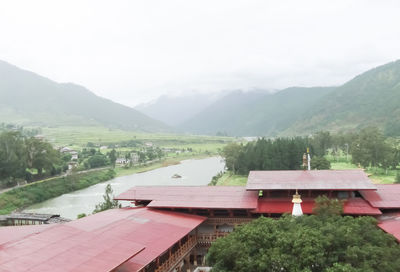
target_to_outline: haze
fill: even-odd
[[[190,92],[215,92],[232,89],[250,90],[255,88],[276,89],[292,86],[324,86],[341,84],[364,71],[393,60],[400,47],[400,18],[398,14],[400,2],[395,1],[143,1],[18,1],[0,1],[0,59],[60,82],[72,82],[83,85],[99,95],[130,106],[149,101],[163,94],[181,95]]]

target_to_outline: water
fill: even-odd
[[[224,169],[225,165],[218,156],[199,160],[184,160],[181,164],[165,167],[142,173],[133,174],[128,176],[118,177],[106,182],[94,185],[85,189],[62,195],[58,197],[31,206],[24,210],[24,212],[55,214],[59,214],[63,217],[72,219],[76,219],[78,214],[83,213],[90,214],[94,209],[96,204],[103,201],[103,195],[107,184],[111,184],[114,194],[117,195],[129,189],[134,186],[161,185],[176,186],[180,185],[185,186],[206,185],[210,182],[212,177]],[[171,178],[175,174],[179,174],[183,178]],[[122,206],[126,206],[130,202],[122,202]]]

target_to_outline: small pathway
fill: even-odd
[[[45,179],[39,180],[29,183],[28,184],[25,180],[23,184],[17,183],[19,184],[13,187],[2,189],[0,190],[0,194],[7,192],[16,188],[25,186],[31,184],[42,182],[50,180],[61,177],[64,177],[68,175],[71,175],[72,173],[69,169],[67,172],[62,174],[50,177]],[[90,172],[103,170],[112,168],[109,166],[105,167],[97,168],[92,169],[84,170],[76,172],[74,173],[79,174],[86,173]]]

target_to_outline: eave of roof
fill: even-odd
[[[292,190],[296,189],[303,190],[376,190],[376,186],[370,181],[364,171],[360,170],[313,170],[309,171],[301,170],[290,170],[288,171],[250,171],[246,188],[248,190]]]
[[[8,227],[0,228],[0,271],[105,271],[110,271],[118,267],[131,264],[142,268],[161,254],[203,222],[207,218],[199,216],[165,211],[161,211],[144,208],[124,208],[122,209],[113,209],[63,224],[17,227]]]
[[[379,222],[378,226],[384,231],[388,233],[393,235],[397,240],[399,243],[400,241],[400,213],[396,213],[392,214],[385,214],[379,217]]]
[[[377,191],[360,191],[361,195],[374,207],[384,209],[400,209],[400,184],[377,184]]]
[[[155,186],[141,187],[134,187],[116,197],[117,200],[127,200],[131,201],[135,200],[142,201],[151,201],[148,207],[159,208],[187,208],[210,209],[254,209],[257,207],[258,193],[253,191],[248,191],[242,186]]]

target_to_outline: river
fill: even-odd
[[[165,185],[172,186],[185,185],[183,186],[206,185],[211,181],[213,176],[224,169],[225,164],[222,162],[220,157],[209,158],[196,160],[186,160],[181,162],[181,164],[160,168],[151,171],[118,177],[108,181],[94,185],[85,189],[66,194],[60,196],[31,206],[24,210],[24,212],[55,214],[60,214],[61,217],[72,219],[76,219],[78,214],[83,213],[90,214],[94,209],[96,204],[103,201],[103,195],[107,184],[111,184],[115,196],[135,186]],[[179,174],[183,178],[171,178],[175,174]]]

